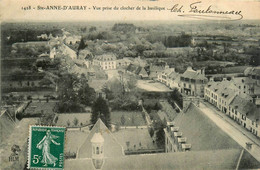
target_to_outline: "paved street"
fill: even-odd
[[[256,142],[249,137],[245,135],[245,133],[241,131],[230,123],[223,117],[226,115],[221,115],[222,113],[218,111],[214,108],[210,106],[208,106],[209,104],[201,102],[200,104],[200,108],[206,116],[207,116],[218,126],[232,138],[246,150],[257,160],[260,162],[260,149],[259,145],[255,143]],[[246,143],[249,142],[253,143],[252,148],[249,150],[248,148],[247,150]]]

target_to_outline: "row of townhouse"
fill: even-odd
[[[180,76],[180,92],[187,95],[192,96],[199,96],[203,97],[204,93],[204,86],[207,84],[208,80],[205,75],[205,70],[203,69],[195,71],[190,67],[188,67],[186,71]]]
[[[176,72],[175,73],[175,68],[171,68],[167,65],[166,65],[164,70],[160,73],[158,75],[157,80],[172,89],[175,88],[179,89],[180,88],[179,84],[180,86],[180,74]]]
[[[259,126],[260,122],[259,121],[260,111],[254,103],[252,97],[247,94],[242,90],[235,85],[233,80],[227,81],[229,80],[223,79],[223,81],[219,82],[210,81],[205,87],[204,92],[204,99],[229,116],[237,122],[257,136],[260,136],[259,132],[260,132]]]
[[[238,123],[255,135],[259,137],[260,137],[260,110],[255,104],[250,101],[245,99],[242,95],[236,95],[230,104],[229,107],[228,115],[232,118]]]
[[[190,67],[188,67],[186,71],[182,74],[177,73],[174,68],[169,68],[169,66],[166,66],[163,72],[158,75],[158,81],[159,81],[167,86],[171,88],[176,88],[182,93],[186,95],[193,96],[201,96],[201,98],[204,94],[204,87],[208,81],[208,80],[205,75],[204,69],[198,70],[196,71],[194,70]]]

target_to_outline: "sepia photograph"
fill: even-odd
[[[0,147],[0,169],[7,170],[45,169],[78,170],[166,170],[179,169],[183,170],[204,169],[260,169],[260,19],[243,19],[243,11],[227,11],[225,17],[219,16],[215,20],[216,11],[210,12],[214,6],[209,6],[205,14],[201,11],[193,12],[198,9],[193,3],[189,14],[178,15],[178,20],[167,19],[163,20],[152,19],[148,20],[111,19],[95,20],[18,20],[14,21],[1,19],[1,56]],[[180,4],[171,6],[168,10],[175,12],[184,8]],[[58,6],[43,6],[39,10],[59,10]],[[86,10],[88,6],[68,7],[65,9]],[[135,10],[130,6],[126,6],[121,10]],[[229,15],[238,15],[233,18]]]

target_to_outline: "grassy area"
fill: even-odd
[[[235,66],[233,67],[229,67],[223,68],[223,73],[227,74],[234,73],[243,73],[244,71],[248,66]]]
[[[115,112],[111,112],[111,123],[117,124],[121,126],[142,126],[146,125],[145,120],[144,120],[141,112],[135,112],[119,111],[113,111]]]
[[[150,149],[157,149],[157,146],[154,142],[153,144],[153,139],[151,138],[149,134],[148,129],[122,129],[118,131],[113,133],[113,134],[119,143],[123,146],[124,150],[130,149],[128,150]],[[127,146],[127,142],[129,142],[129,146]]]
[[[58,114],[58,119],[56,125],[57,126],[74,127],[82,126],[90,124],[90,122],[91,114],[89,113],[70,113],[68,114]]]

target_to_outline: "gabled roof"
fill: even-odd
[[[191,170],[196,169],[235,169],[238,162],[239,154],[240,156],[241,150],[239,149],[228,149],[226,150],[205,151],[193,152],[185,152],[163,153],[153,154],[137,155],[125,156],[114,158],[104,158],[104,162],[102,168],[108,170],[142,170],[140,169],[149,170],[155,170],[159,169],[162,170],[183,169],[187,169]],[[93,165],[91,159],[76,159],[74,160],[65,160],[65,169],[74,169],[81,170],[90,169],[95,169]]]
[[[199,72],[192,69],[193,68],[188,68],[181,76],[185,78],[193,79],[206,80],[207,79],[204,74],[200,73]]]
[[[240,113],[244,115],[245,115],[252,120],[260,119],[260,109],[253,103],[245,99],[240,95],[239,95],[235,96],[235,97],[230,104],[230,106],[236,110]]]
[[[114,61],[118,58],[113,54],[104,54],[102,55],[96,56],[95,59],[101,61]]]
[[[236,141],[235,141],[224,132],[215,124],[198,108],[193,104],[191,104],[185,113],[179,113],[177,117],[174,120],[174,122],[175,126],[179,127],[179,132],[183,133],[182,137],[187,137],[187,143],[191,144],[192,146],[192,151],[207,150],[229,149],[232,148],[241,148]]]
[[[221,97],[224,98],[228,100],[233,98],[239,90],[234,84],[232,81],[230,81],[224,80],[226,81],[216,82],[209,82],[207,86],[210,90],[218,94],[220,98]]]
[[[230,81],[234,82],[234,84],[239,86],[239,85],[243,86],[242,85],[246,84],[250,85],[248,84],[254,84],[255,82],[256,81],[252,79],[247,77],[236,77],[234,78]]]
[[[174,71],[173,71],[169,74],[169,78],[174,79],[176,79],[179,75],[180,74]]]
[[[98,119],[94,126],[91,130],[90,134],[88,136],[85,141],[79,149],[78,151],[77,158],[91,158],[92,156],[92,145],[91,140],[95,134],[96,133],[100,133],[104,139],[104,157],[119,157],[124,155],[123,148],[116,140],[110,131],[102,121],[101,119]]]

